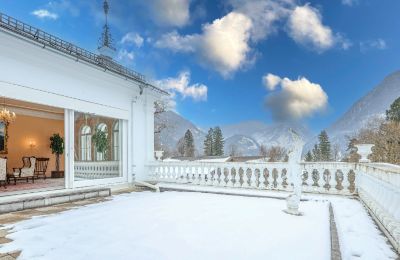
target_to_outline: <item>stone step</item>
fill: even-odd
[[[111,188],[82,188],[80,189],[73,189],[71,190],[67,189],[61,190],[40,192],[10,196],[0,197],[0,214],[5,213],[48,206],[81,200],[92,198],[101,197],[106,197],[111,195]]]

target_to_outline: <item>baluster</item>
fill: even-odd
[[[234,168],[235,170],[234,183],[234,187],[241,187],[240,180],[240,175],[239,170],[240,172],[240,168]]]
[[[160,166],[159,173],[159,181],[162,182],[163,182],[164,178],[164,174],[165,168],[164,170],[165,167],[164,166]]]
[[[253,188],[257,188],[257,183],[258,179],[257,177],[256,168],[252,167],[251,169],[251,173],[250,186]]]
[[[193,167],[193,166],[189,168],[190,170],[189,169],[190,175],[189,175],[190,177],[190,181],[189,181],[192,185],[196,180],[195,176],[196,174],[196,167]]]
[[[212,167],[213,166],[209,165],[207,167],[207,174],[208,176],[207,185],[212,186],[213,184],[213,178],[212,171]]]
[[[266,184],[265,183],[265,187],[267,190],[271,190],[273,186],[273,185],[272,181],[273,183],[272,171],[270,169],[266,168],[267,169],[264,169],[266,176],[264,176]]]
[[[259,168],[260,172],[258,173],[260,174],[259,177],[259,183],[258,188],[261,189],[265,189],[265,180],[266,182],[264,175],[264,168]]]
[[[277,169],[277,180],[276,178],[277,184],[276,189],[281,190],[283,189],[283,183],[282,185],[283,180],[282,176],[283,172],[283,169]]]
[[[313,192],[319,192],[320,186],[321,176],[320,169],[314,169],[312,174],[313,176],[313,180],[314,184],[313,188]]]
[[[207,177],[207,171],[206,166],[205,168],[203,164],[200,168],[201,174],[200,185],[207,185],[206,179]]]
[[[248,172],[249,168],[244,168],[243,181],[242,187],[248,188],[249,187],[250,187],[249,183],[249,179]]]
[[[349,189],[350,187],[350,183],[348,177],[349,179],[350,169],[346,169],[343,173],[343,179],[342,184],[343,188],[341,192],[346,194],[350,193]]]
[[[224,166],[221,166],[219,169],[220,172],[218,180],[219,180],[218,186],[224,187],[225,185],[225,179],[224,181],[225,177],[224,170],[225,170]]]
[[[171,166],[168,166],[167,168],[166,166],[165,179],[168,183],[169,182],[171,178],[170,175],[170,170]]]
[[[193,169],[193,174],[194,178],[193,180],[193,184],[198,185],[200,184],[200,173],[198,165],[197,167],[196,165]]]
[[[213,173],[212,176],[212,186],[218,186],[218,168],[214,167],[211,168]]]
[[[229,167],[231,168],[228,168],[228,172],[227,179],[228,179],[227,186],[230,187],[234,187],[234,183],[232,171],[233,168]]]
[[[311,166],[308,170],[307,168],[307,177],[306,182],[307,186],[306,191],[307,191],[311,192],[313,188],[312,189],[313,181],[312,175],[313,169]]]
[[[182,176],[182,183],[188,183],[188,168],[187,166],[183,166],[182,169],[183,169]]]

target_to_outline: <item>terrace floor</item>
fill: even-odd
[[[332,203],[343,259],[398,259],[386,239],[380,232],[361,204],[357,200],[333,196],[319,197],[312,197],[301,203],[302,216],[292,216],[281,212],[286,206],[284,200],[187,192],[133,192],[114,196],[110,199],[85,203],[84,201],[49,208],[26,211],[25,215],[32,218],[8,219],[5,215],[0,215],[0,224],[3,224],[0,252],[20,254],[18,259],[115,259],[288,259],[331,259],[330,224],[329,203]],[[44,216],[38,216],[37,210],[42,210]],[[8,214],[16,216],[24,212]],[[14,257],[10,254],[5,256]]]
[[[32,183],[32,181],[27,182],[24,180],[19,180],[15,186],[13,181],[5,187],[0,187],[0,196],[6,196],[19,194],[36,192],[44,190],[50,190],[63,189],[65,185],[65,183],[64,178],[49,178],[45,179],[36,179],[34,183]]]

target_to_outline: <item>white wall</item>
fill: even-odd
[[[62,108],[127,120],[127,131],[125,140],[127,144],[123,152],[127,155],[124,174],[125,180],[129,179],[134,168],[137,176],[141,179],[145,178],[145,165],[149,160],[153,160],[154,127],[153,103],[159,95],[149,90],[144,91],[143,95],[140,95],[137,83],[123,78],[115,74],[73,59],[50,49],[32,43],[0,29],[0,91],[1,95],[11,98]]]

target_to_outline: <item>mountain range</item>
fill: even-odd
[[[400,70],[387,76],[383,81],[364,96],[354,103],[352,107],[335,122],[326,129],[330,138],[332,144],[337,144],[342,152],[345,152],[348,141],[348,137],[355,135],[359,130],[365,127],[371,122],[377,122],[381,118],[385,118],[385,112],[396,98],[400,96]],[[289,148],[292,142],[292,138],[289,129],[292,129],[300,135],[306,143],[304,150],[305,152],[311,149],[318,139],[306,126],[294,123],[280,123],[266,124],[260,121],[249,121],[236,124],[221,126],[222,131],[225,138],[225,153],[228,155],[233,148],[238,155],[258,155],[261,144],[267,147],[278,146]],[[190,129],[194,137],[195,144],[197,155],[202,155],[203,149],[203,141],[207,133],[185,118],[172,111],[167,111],[161,115],[159,120],[162,120],[167,127],[161,131],[160,138],[161,147],[169,151],[175,151],[179,139],[183,137],[186,131]]]

